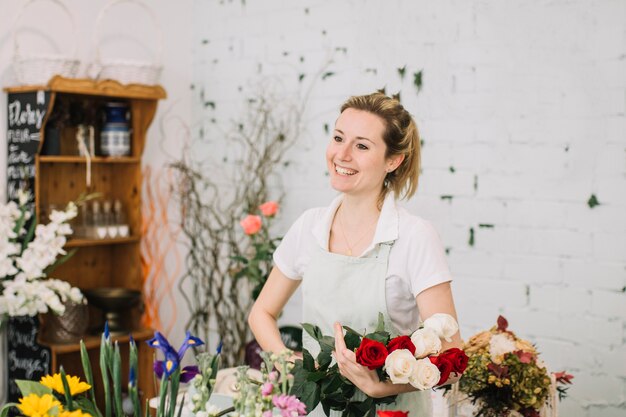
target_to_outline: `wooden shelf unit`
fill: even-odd
[[[84,192],[101,192],[106,200],[120,200],[125,210],[130,230],[130,237],[98,240],[78,238],[68,240],[66,248],[78,248],[74,256],[54,271],[52,275],[82,289],[102,287],[123,287],[138,290],[143,290],[142,268],[140,256],[140,244],[142,236],[141,192],[142,186],[141,158],[144,148],[148,129],[156,112],[158,100],[167,97],[161,86],[124,85],[112,80],[98,81],[83,79],[68,79],[56,75],[46,86],[24,86],[4,88],[8,94],[22,94],[45,93],[49,100],[46,113],[39,133],[40,141],[34,159],[34,210],[37,218],[52,205],[59,208],[76,199]],[[86,179],[87,160],[71,150],[77,147],[75,141],[76,127],[68,123],[60,130],[61,155],[41,155],[45,142],[46,125],[57,104],[62,102],[80,106],[86,103],[94,108],[102,109],[104,103],[110,100],[127,102],[130,111],[131,155],[124,157],[112,157],[96,156],[91,158],[91,186],[87,188]],[[133,336],[138,343],[140,359],[139,380],[145,399],[155,395],[153,381],[152,363],[153,355],[143,342],[153,336],[151,329],[133,331]],[[69,372],[81,375],[79,344],[62,345],[42,343],[51,350],[51,371],[56,372],[61,364]],[[86,336],[85,340],[94,372],[94,379],[98,381],[95,370],[99,368],[98,352],[100,340],[99,336]],[[129,314],[129,321],[138,322],[139,313],[135,311]],[[127,362],[127,343],[123,343],[124,348],[123,359]],[[95,141],[99,141],[99,127],[96,126]],[[128,335],[118,340],[128,342]],[[90,320],[90,328],[94,328],[94,320]],[[91,313],[98,313],[90,306]],[[102,324],[95,320],[96,325]]]

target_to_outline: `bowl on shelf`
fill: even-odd
[[[138,305],[141,299],[141,291],[118,287],[103,287],[82,290],[89,304],[103,311],[103,319],[108,322],[110,332],[117,333],[123,333],[132,330],[131,309]]]

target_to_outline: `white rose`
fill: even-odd
[[[499,333],[492,336],[490,342],[489,351],[492,361],[497,364],[501,363],[502,356],[507,353],[512,352],[516,350],[516,346],[515,341],[509,338],[507,334],[503,333]]]
[[[406,349],[397,349],[390,353],[385,360],[385,370],[394,384],[404,384],[408,383],[411,376],[417,363],[416,359],[410,351]]]
[[[430,389],[436,385],[440,378],[440,372],[436,365],[435,365],[427,358],[416,360],[416,366],[409,382],[411,385],[419,390],[425,390]]]
[[[458,332],[459,328],[457,321],[450,315],[443,313],[436,313],[424,321],[424,327],[432,329],[437,333],[438,337],[447,341],[447,342],[451,342],[451,337]]]
[[[437,333],[433,329],[427,328],[423,328],[416,331],[412,334],[411,339],[416,348],[415,353],[415,358],[423,358],[429,355],[439,353],[442,347],[441,341]]]

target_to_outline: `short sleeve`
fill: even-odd
[[[306,211],[294,222],[279,244],[274,253],[273,256],[274,265],[286,276],[291,279],[297,280],[301,280],[302,277],[298,270],[298,261],[302,246],[303,231]]]
[[[422,220],[418,226],[414,229],[410,245],[410,252],[408,268],[413,296],[415,297],[423,291],[429,288],[442,283],[451,281],[452,277],[446,261],[445,252],[440,238],[434,227],[428,222]]]

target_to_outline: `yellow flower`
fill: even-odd
[[[61,411],[58,417],[93,417],[88,413],[86,413],[81,410],[77,410],[73,411]]]
[[[40,383],[45,386],[52,389],[57,392],[61,394],[65,393],[60,373],[57,373],[52,376],[48,375],[41,378]],[[85,392],[91,388],[91,386],[85,382],[81,382],[79,378],[75,376],[69,376],[68,374],[67,379],[68,385],[70,389],[70,395],[74,396],[75,395]]]
[[[61,403],[50,394],[45,394],[41,396],[32,393],[27,396],[19,399],[19,404],[17,406],[24,415],[28,417],[49,417],[58,413],[58,411],[62,409]]]

